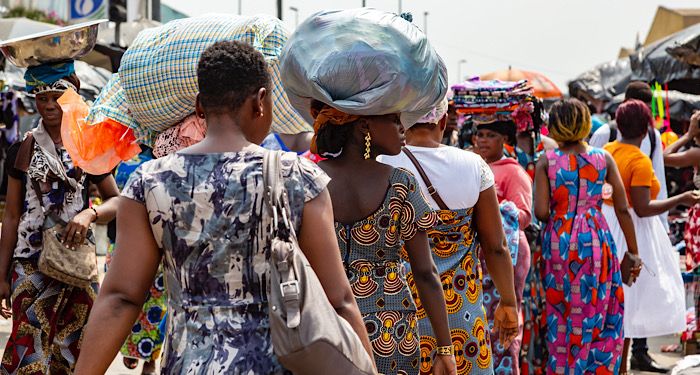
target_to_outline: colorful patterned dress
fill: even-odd
[[[420,344],[416,307],[404,275],[400,255],[404,242],[411,239],[419,231],[432,228],[437,218],[424,198],[412,174],[404,169],[393,169],[389,182],[389,188],[380,208],[364,220],[350,224],[335,223],[335,228],[346,272],[366,326],[379,373],[387,375],[393,374],[416,375],[421,365]]]
[[[161,269],[160,269],[149,291],[141,312],[129,335],[125,341],[120,351],[124,357],[149,361],[154,361],[159,359],[165,335],[159,328],[166,314],[166,301],[164,277]],[[116,168],[115,179],[120,190],[124,188],[131,174],[142,164],[154,158],[151,151],[147,148],[131,160],[122,163]],[[115,249],[111,245],[106,264],[109,266]]]
[[[145,163],[132,175],[123,192],[123,196],[145,204],[155,239],[164,254],[163,263],[168,299],[168,329],[161,374],[280,374],[287,373],[279,364],[273,352],[270,334],[266,281],[269,268],[269,230],[263,226],[263,199],[262,166],[265,150],[257,146],[251,146],[240,152],[213,154],[174,154]],[[330,179],[309,160],[287,153],[282,156],[282,173],[290,204],[291,219],[298,231],[300,227],[304,203],[320,195]]]
[[[551,194],[551,215],[543,234],[542,254],[544,263],[544,282],[546,294],[546,312],[547,325],[546,338],[549,354],[548,373],[567,374],[595,373],[600,374],[617,374],[621,362],[624,297],[618,260],[613,238],[601,211],[602,199],[601,194],[607,171],[605,153],[598,149],[590,149],[585,153],[575,155],[564,154],[559,149],[546,152],[548,163],[548,175]]]
[[[25,194],[23,198],[23,213],[19,222],[17,243],[14,251],[11,280],[12,296],[12,330],[3,354],[1,374],[71,374],[80,352],[81,337],[98,290],[98,284],[93,282],[90,288],[80,288],[68,285],[42,274],[38,269],[38,261],[42,248],[43,227],[45,216],[38,198],[33,188],[29,175],[14,168],[19,142],[9,148],[6,168],[10,176],[23,181]],[[64,221],[68,221],[87,207],[87,182],[98,184],[110,175],[94,176],[83,174],[76,191],[71,191],[67,184],[50,176],[48,182],[39,182],[46,211],[52,211]],[[76,169],[67,151],[59,146],[55,151],[69,177],[76,177]],[[36,144],[31,164],[47,165],[40,148]]]
[[[440,274],[447,308],[452,340],[454,347],[458,374],[493,374],[490,336],[484,303],[481,265],[479,258],[480,247],[473,224],[473,207],[468,209],[446,210],[436,211],[440,221],[428,234],[432,247],[434,260]],[[417,294],[417,289],[409,268],[407,279],[416,302],[421,338],[421,375],[432,374],[432,363],[437,345],[436,338],[429,320]]]

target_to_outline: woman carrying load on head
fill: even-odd
[[[206,120],[207,134],[201,142],[178,152],[143,164],[130,178],[119,204],[117,250],[85,334],[86,347],[76,369],[77,374],[105,373],[141,310],[145,293],[152,284],[162,258],[168,297],[168,328],[162,373],[287,374],[273,351],[266,280],[269,274],[270,230],[264,218],[263,160],[268,151],[258,146],[270,130],[273,106],[268,66],[262,54],[250,45],[237,41],[225,41],[212,44],[202,53],[197,72],[199,91],[196,115]],[[291,153],[281,155],[281,168],[290,208],[290,221],[295,227],[300,247],[324,288],[324,295],[342,318],[349,322],[369,353],[370,346],[362,320],[343,269],[333,229],[331,204],[327,189],[328,177],[312,163]]]
[[[369,9],[319,12],[301,25],[290,39],[282,56],[283,81],[291,101],[301,113],[310,113],[316,129],[311,150],[328,160],[318,163],[332,179],[329,188],[333,204],[336,233],[346,271],[365,322],[379,372],[385,374],[417,374],[424,360],[432,361],[432,374],[456,374],[455,359],[443,290],[428,242],[427,232],[437,224],[437,216],[425,200],[415,177],[404,169],[393,168],[376,160],[379,155],[397,155],[404,144],[404,132],[440,102],[447,93],[446,68],[421,31],[409,22],[393,14]],[[424,312],[429,320],[434,340],[435,356],[421,357],[418,314]],[[402,247],[406,250],[413,276],[412,280],[405,280],[401,257]],[[415,285],[423,309],[418,311],[408,284]],[[489,353],[488,346],[485,341],[484,352]],[[492,371],[488,360],[486,371]]]
[[[39,125],[24,141],[11,146],[6,164],[9,176],[7,202],[0,242],[0,297],[5,303],[0,312],[4,318],[12,317],[13,325],[2,362],[2,373],[38,373],[67,374],[72,372],[81,349],[81,338],[97,292],[97,282],[86,288],[71,286],[42,274],[38,269],[38,260],[42,251],[44,225],[47,218],[59,219],[67,224],[61,239],[67,247],[83,245],[92,223],[109,223],[115,216],[118,190],[113,177],[108,174],[96,176],[87,174],[75,166],[63,145],[61,136],[62,110],[57,101],[66,90],[78,91],[80,84],[71,62],[29,68],[25,76],[28,91],[35,96],[37,109],[41,117]],[[97,207],[88,207],[88,186],[91,182],[96,185],[105,203]]]
[[[532,224],[532,180],[515,159],[504,155],[504,145],[515,143],[516,123],[507,117],[490,119],[476,123],[475,127],[477,148],[481,157],[487,162],[494,174],[497,197],[500,204],[502,218],[513,257],[514,282],[518,309],[522,306],[525,283],[530,267],[531,256],[529,244],[523,230]],[[518,328],[518,336],[509,347],[492,336],[492,344],[495,360],[494,364],[495,372],[501,374],[520,374],[519,360],[523,328],[521,324]],[[501,298],[493,284],[492,268],[486,267],[484,285],[485,305],[489,319],[493,318],[495,308]]]
[[[505,245],[493,173],[481,157],[471,152],[441,145],[440,141],[447,126],[447,101],[445,100],[406,132],[408,145],[401,154],[394,156],[381,156],[380,161],[398,168],[405,168],[418,177],[418,183],[430,206],[438,215],[440,222],[427,232],[432,248],[432,257],[438,268],[449,315],[450,330],[455,351],[458,374],[491,374],[500,362],[492,359],[503,357],[493,355],[491,348],[499,342],[502,348],[512,348],[514,354],[507,369],[517,368],[517,354],[520,346],[512,344],[518,333],[518,310],[516,292],[513,287],[513,269],[508,250]],[[421,374],[433,374],[432,357],[436,349],[436,339],[418,295],[413,275],[409,273],[407,277],[417,305],[421,338]],[[482,282],[481,265],[484,261],[492,269],[489,292],[494,293],[498,289],[500,298],[491,295],[490,301],[485,300],[486,284]],[[454,175],[460,175],[464,183],[455,183]],[[492,331],[488,328],[492,323],[499,329]],[[529,254],[523,251],[522,255],[526,260]]]

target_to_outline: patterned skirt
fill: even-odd
[[[545,314],[545,296],[544,285],[542,281],[543,269],[543,264],[541,248],[539,241],[539,232],[536,240],[531,242],[531,263],[524,287],[522,307],[524,324],[523,331],[522,344],[520,356],[520,372],[524,375],[542,375],[546,373],[546,369],[548,354],[545,338],[546,327],[547,325]]]
[[[149,361],[156,361],[160,356],[165,335],[160,328],[161,324],[165,318],[167,298],[166,298],[163,271],[161,266],[149,291],[141,312],[129,335],[121,348],[120,352],[124,357]],[[108,267],[111,262],[113,254],[113,246],[111,246],[106,261]]]
[[[414,312],[406,311],[383,311],[376,313],[364,314],[363,318],[372,348],[378,372],[385,375],[414,375],[418,374],[420,364],[418,322]]]
[[[82,334],[97,293],[98,284],[94,282],[91,288],[85,289],[66,285],[39,272],[36,260],[16,260],[12,276],[12,306],[13,328],[5,349],[2,361],[2,374],[71,374],[79,355]]]

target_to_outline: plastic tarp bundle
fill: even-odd
[[[201,53],[209,46],[219,41],[236,40],[250,44],[263,54],[268,64],[272,78],[273,120],[273,132],[292,134],[313,130],[291,106],[281,83],[278,58],[286,42],[288,34],[280,20],[267,15],[247,16],[223,15],[207,15],[173,21],[159,27],[142,31],[123,56],[118,75],[113,76],[107,88],[102,92],[88,118],[88,123],[95,123],[110,118],[132,129],[140,142],[152,146],[157,134],[169,128],[194,112],[195,98],[198,91],[196,69]]]
[[[447,73],[445,64],[430,44],[424,33],[414,25],[395,14],[372,9],[361,9],[324,11],[315,14],[302,23],[290,38],[281,57],[282,78],[291,103],[309,122],[313,122],[310,113],[310,100],[315,99],[346,113],[357,115],[377,115],[400,113],[403,126],[409,127],[435,107],[447,94]]]
[[[670,36],[642,49],[631,55],[630,59],[634,80],[654,81],[665,83],[680,79],[700,79],[700,67],[687,63],[694,58],[698,58],[698,52],[700,33],[700,23],[680,31]]]
[[[569,90],[570,94],[576,96],[578,92],[582,91],[588,96],[594,99],[607,101],[612,100],[616,95],[623,93],[630,81],[631,71],[629,59],[625,58],[605,63],[597,66],[591,70],[584,73],[575,79],[569,82]]]

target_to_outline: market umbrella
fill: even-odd
[[[552,81],[540,73],[510,68],[492,72],[480,76],[480,80],[488,80],[517,81],[524,79],[528,80],[530,85],[534,88],[535,96],[545,99],[548,98],[562,98],[562,93]]]
[[[4,18],[0,19],[0,40],[7,40],[38,33],[58,28],[58,26],[46,23],[31,20],[26,18],[21,17],[19,18]]]
[[[569,93],[573,96],[590,98],[603,101],[610,101],[616,96],[624,92],[630,80],[632,72],[630,66],[629,58],[624,58],[601,64],[586,72],[569,82]]]
[[[700,56],[700,24],[696,24],[680,31],[637,51],[630,56],[630,62],[633,73],[632,80],[656,81],[662,83],[667,83],[675,80],[692,79],[700,79]]]

